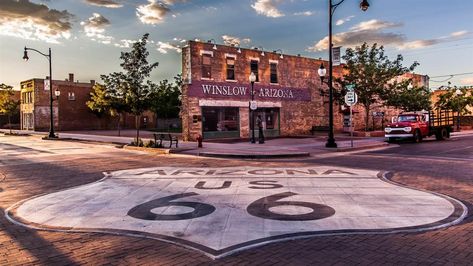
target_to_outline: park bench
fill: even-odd
[[[169,148],[171,148],[174,141],[174,143],[177,149],[178,145],[178,137],[170,134],[171,133],[154,133],[154,138],[156,145],[156,147],[163,147],[163,141],[169,141]]]
[[[329,126],[312,126],[311,130],[310,131],[313,136],[316,132],[328,132],[329,130]]]

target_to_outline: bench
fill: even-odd
[[[316,132],[328,132],[330,130],[329,126],[312,126],[312,127],[310,131],[313,136]]]
[[[177,149],[178,147],[178,137],[176,136],[174,136],[168,133],[153,133],[156,147],[163,147],[163,141],[169,141],[169,148],[171,148],[174,141],[174,143]]]

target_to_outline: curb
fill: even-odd
[[[308,152],[298,152],[290,153],[268,154],[235,154],[223,153],[203,152],[199,152],[196,156],[205,157],[230,158],[236,158],[257,159],[279,158],[291,158],[306,157],[310,157],[310,153]]]
[[[391,145],[388,143],[376,143],[378,144],[369,145],[365,145],[357,147],[356,146],[352,147],[348,147],[336,148],[335,150],[329,149],[331,148],[326,148],[326,150],[338,152],[345,152],[363,150],[375,148],[384,147],[387,147]]]

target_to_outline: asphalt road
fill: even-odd
[[[306,159],[250,160],[232,160],[171,155],[155,155],[142,152],[118,149],[114,146],[62,141],[53,142],[41,140],[37,137],[14,137],[0,136],[0,210],[4,210],[19,201],[44,193],[50,193],[66,188],[89,183],[101,179],[103,172],[146,167],[188,166],[199,167],[249,166],[258,167],[301,167],[324,166],[356,168],[390,172],[394,181],[410,187],[442,193],[462,201],[469,209],[473,211],[473,136],[467,135],[440,142],[429,140],[419,144],[400,143],[388,149],[343,153],[327,153]],[[324,236],[274,243],[240,252],[214,261],[198,252],[157,240],[98,233],[67,233],[32,230],[13,224],[1,215],[0,222],[0,265],[74,265],[78,264],[167,265],[306,265],[400,264],[470,265],[473,260],[473,215],[469,214],[461,224],[438,230],[418,233],[372,234]]]

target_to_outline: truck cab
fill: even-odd
[[[399,139],[404,139],[409,138],[414,140],[414,142],[421,142],[423,138],[435,135],[437,140],[442,140],[450,137],[450,134],[453,130],[453,126],[454,116],[452,111],[446,110],[435,110],[431,111],[423,111],[402,113],[395,117],[393,117],[391,123],[388,124],[384,130],[385,132],[385,136],[389,142]]]

